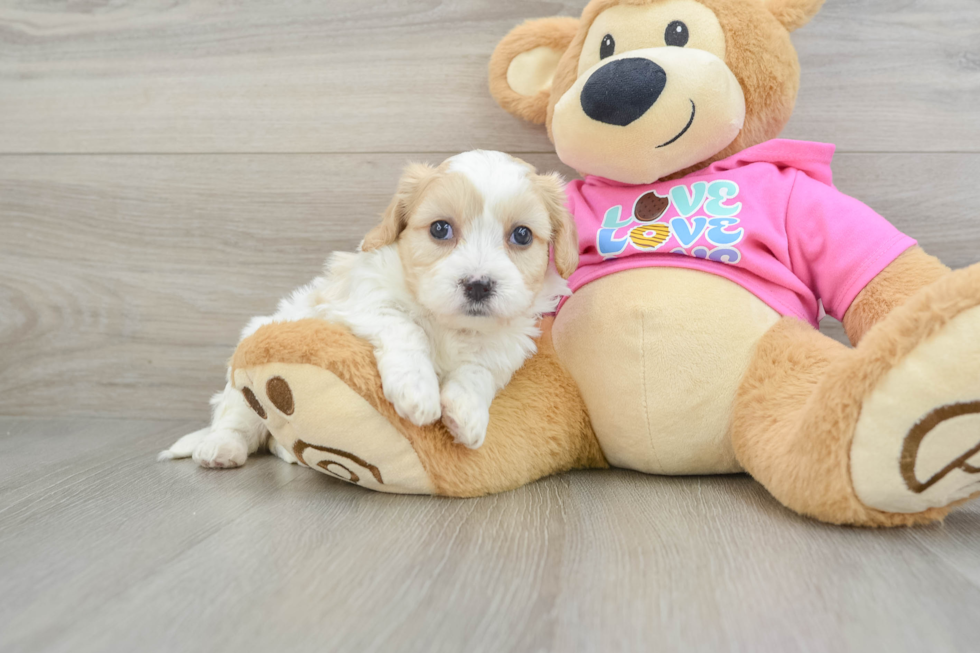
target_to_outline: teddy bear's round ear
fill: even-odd
[[[805,25],[819,12],[825,0],[763,0],[770,12],[791,32]]]
[[[566,17],[554,17],[527,21],[507,34],[495,49],[490,62],[490,92],[499,105],[511,114],[533,123],[543,124],[546,119],[552,81],[559,62],[578,30],[578,19]]]

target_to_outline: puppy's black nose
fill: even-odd
[[[665,88],[667,77],[663,68],[651,60],[643,58],[628,58],[613,61],[596,70],[586,83],[582,91],[580,101],[586,115],[599,122],[620,126],[626,126],[641,117],[658,99]]]
[[[462,286],[466,297],[471,303],[482,303],[491,297],[494,291],[494,282],[486,277],[476,279],[472,279],[462,282]]]

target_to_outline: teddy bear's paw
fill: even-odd
[[[470,449],[477,449],[483,444],[486,436],[489,420],[489,411],[480,399],[455,382],[449,381],[445,385],[442,391],[442,421],[453,436],[455,441]]]
[[[223,469],[241,467],[245,462],[248,455],[247,444],[241,434],[228,430],[211,432],[197,446],[192,455],[193,460],[203,467]]]
[[[333,372],[316,365],[272,362],[234,370],[234,383],[242,392],[248,404],[263,421],[271,436],[267,443],[270,452],[285,461],[309,468],[367,489],[389,493],[432,494],[436,489],[410,441],[399,429],[414,430],[401,420],[395,419],[386,403],[384,414]],[[372,400],[384,403],[371,377]]]
[[[863,403],[851,447],[851,480],[858,498],[867,506],[887,512],[916,513],[931,508],[939,508],[980,493],[980,307],[974,307],[954,317],[937,333],[923,339],[883,377]]]
[[[386,398],[394,407],[399,416],[418,426],[423,426],[436,422],[441,416],[440,392],[438,379],[430,364],[428,368],[415,366],[396,367],[382,372],[382,387]]]

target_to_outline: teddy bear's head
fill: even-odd
[[[580,172],[632,184],[648,183],[690,171],[777,136],[791,116],[799,84],[799,64],[788,33],[803,25],[818,12],[824,0],[591,0],[579,19],[560,17],[531,20],[511,31],[496,48],[490,63],[490,91],[501,106],[514,115],[537,124],[545,123],[561,161]]]

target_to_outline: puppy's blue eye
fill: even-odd
[[[453,234],[453,230],[451,226],[448,222],[441,220],[434,222],[430,225],[430,235],[437,240],[447,240],[452,238]]]
[[[525,226],[517,226],[512,232],[510,239],[511,243],[521,246],[528,246],[532,241],[533,235],[530,229]]]

